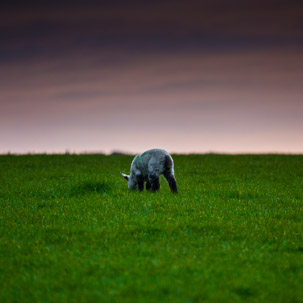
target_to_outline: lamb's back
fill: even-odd
[[[161,174],[166,170],[170,168],[173,164],[173,161],[171,157],[168,152],[162,149],[151,149],[141,154],[136,156],[133,161],[136,168],[144,177],[147,177],[149,173],[153,172],[154,171],[160,174]]]

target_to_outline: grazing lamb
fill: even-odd
[[[160,175],[163,174],[167,181],[169,185],[172,192],[177,193],[177,186],[176,181],[174,175],[174,163],[172,158],[168,152],[164,150],[160,149],[151,149],[139,155],[135,156],[132,162],[130,176],[122,173],[121,174],[128,182],[128,188],[132,190],[137,189],[142,192],[144,188],[144,182],[146,182],[146,190],[150,189],[154,192],[158,191],[160,187],[159,178]]]

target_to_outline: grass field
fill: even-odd
[[[118,172],[128,173],[132,157],[124,155],[72,155],[0,156],[0,302],[126,302],[294,302],[303,302],[303,156],[263,155],[174,155],[179,194],[173,195],[162,177],[160,191],[155,194],[145,191],[141,193],[128,191],[126,182]]]

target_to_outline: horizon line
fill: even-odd
[[[27,156],[33,155],[31,156],[40,155],[104,155],[108,156],[115,155],[124,155],[131,156],[136,155],[141,153],[116,150],[112,150],[111,152],[95,151],[85,151],[75,152],[66,150],[68,151],[62,152],[37,152],[33,151],[25,152],[0,152],[0,156],[24,156],[29,155]],[[197,152],[193,151],[188,153],[187,152],[183,153],[177,152],[169,152],[170,154],[175,155],[285,155],[302,156],[303,152],[277,152],[273,151],[263,152],[227,152],[217,151]]]

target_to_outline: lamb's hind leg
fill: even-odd
[[[151,184],[148,180],[146,183],[146,190],[151,190]]]
[[[164,176],[166,179],[172,192],[176,193],[178,192],[177,190],[177,186],[176,181],[174,175],[171,171],[168,171],[164,173]]]
[[[159,174],[154,173],[150,173],[152,174],[149,174],[148,179],[151,185],[151,188],[152,192],[155,192],[159,190],[160,189]]]

